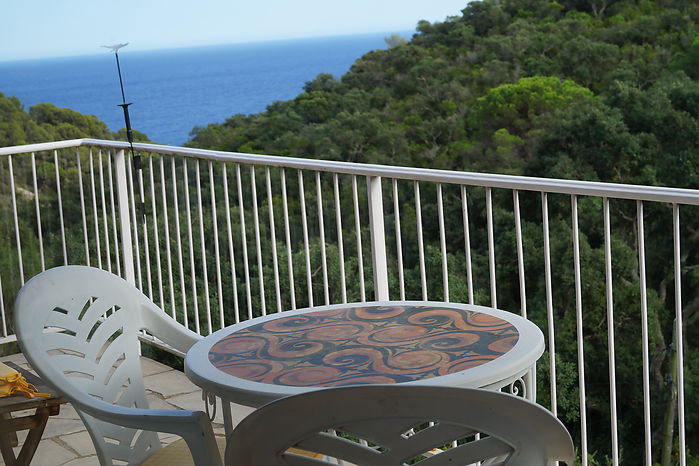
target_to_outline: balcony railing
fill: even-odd
[[[30,277],[49,267],[65,264],[88,264],[109,270],[133,282],[176,320],[203,335],[235,322],[263,314],[319,304],[392,299],[444,300],[490,305],[522,314],[541,326],[547,338],[547,352],[539,363],[539,399],[571,428],[584,465],[590,452],[598,462],[650,459],[675,441],[681,465],[686,463],[685,371],[683,305],[698,298],[693,290],[682,289],[683,278],[693,284],[695,230],[679,218],[695,219],[699,192],[692,190],[521,177],[221,152],[135,143],[143,168],[137,171],[127,157],[126,143],[85,139],[0,149],[0,176],[2,256],[0,260],[0,344],[14,341],[11,309],[18,289]]]

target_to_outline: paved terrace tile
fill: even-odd
[[[32,466],[78,466],[99,465],[94,447],[87,431],[78,414],[69,403],[61,406],[59,415],[50,417],[38,448],[32,462]],[[189,381],[183,373],[151,359],[141,357],[141,363],[150,409],[182,409],[203,410],[204,406],[200,389]],[[215,435],[223,435],[224,430],[220,400],[217,400],[216,416],[213,423]],[[23,355],[19,354],[0,357],[0,362],[10,361],[31,371],[30,367]],[[233,419],[235,424],[252,411],[251,407],[233,406]],[[160,433],[161,442],[166,445],[180,438],[172,434]],[[28,431],[17,432],[20,445],[14,450],[17,455]],[[23,412],[16,412],[15,416],[23,415]],[[0,457],[0,466],[5,464]],[[28,410],[25,414],[33,414]]]

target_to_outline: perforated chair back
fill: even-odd
[[[416,461],[420,466],[467,465],[482,461],[490,465],[545,465],[556,460],[572,463],[574,456],[572,439],[563,424],[546,409],[519,397],[495,391],[438,386],[373,385],[323,389],[281,399],[256,410],[238,425],[229,440],[225,458],[226,465],[277,465],[314,466],[337,463],[337,459],[361,466],[397,466]],[[325,461],[290,451],[290,447],[326,456]],[[474,439],[477,433],[481,434],[480,440]],[[337,434],[328,433],[330,429],[336,430]]]
[[[115,461],[137,464],[161,447],[156,431],[157,424],[149,423],[144,410],[140,427],[124,427],[124,419],[129,423],[128,416],[132,411],[117,409],[121,407],[148,410],[148,404],[141,371],[138,333],[145,329],[184,352],[200,337],[175,322],[132,285],[115,275],[95,268],[79,266],[66,266],[47,270],[28,281],[19,293],[15,308],[15,322],[18,339],[30,364],[45,380],[74,404],[89,431],[102,464],[111,464]],[[120,414],[121,425],[115,425],[112,415]]]

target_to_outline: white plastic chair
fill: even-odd
[[[562,423],[545,408],[513,395],[495,391],[438,386],[382,385],[369,385],[318,390],[277,400],[255,411],[242,421],[232,433],[225,456],[225,465],[312,466],[335,464],[338,459],[360,466],[398,466],[423,457],[419,466],[456,465],[461,466],[483,461],[487,464],[533,466],[545,465],[558,459],[573,464],[574,452],[571,437]],[[287,451],[291,447],[327,456],[325,460],[315,459]],[[460,444],[453,448],[442,448],[456,440]],[[473,440],[476,433],[486,435],[479,440]],[[339,436],[326,433],[333,428]]]
[[[20,291],[15,304],[15,325],[19,343],[29,363],[44,379],[73,404],[88,429],[101,464],[175,464],[172,459],[202,466],[221,465],[221,456],[207,415],[201,411],[149,410],[141,372],[138,333],[144,330],[184,353],[201,337],[182,326],[168,316],[134,286],[117,276],[99,269],[82,266],[65,266],[47,270],[28,281]],[[157,432],[165,432],[180,435],[184,439],[162,449]]]

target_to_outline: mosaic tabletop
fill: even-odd
[[[400,305],[338,308],[283,317],[252,325],[224,337],[212,346],[208,355],[210,362],[219,370],[239,378],[261,383],[290,386],[319,386],[324,387],[363,384],[401,383],[455,373],[487,363],[510,351],[520,337],[514,325],[507,321],[484,313],[449,307]]]

